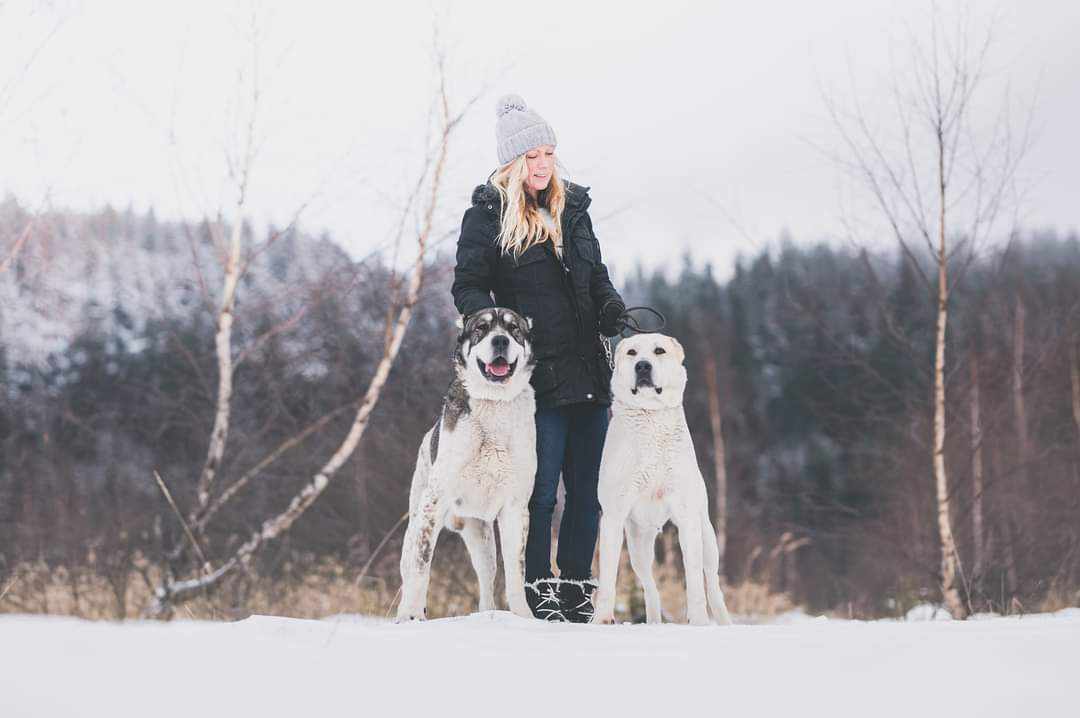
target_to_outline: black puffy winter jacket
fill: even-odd
[[[539,409],[581,402],[610,403],[610,372],[598,333],[599,319],[606,303],[623,301],[611,283],[587,211],[591,202],[587,188],[566,182],[566,205],[562,216],[563,256],[560,261],[549,241],[531,247],[516,258],[512,253],[505,253],[496,245],[502,207],[497,190],[489,183],[473,190],[472,206],[465,212],[458,244],[452,292],[457,310],[466,316],[486,307],[505,306],[533,319],[533,348],[537,363],[531,379]]]

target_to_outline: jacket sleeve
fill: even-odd
[[[456,308],[464,317],[478,310],[495,306],[491,295],[494,285],[497,258],[491,222],[479,207],[472,207],[465,212],[457,247],[453,282],[451,290]]]
[[[599,242],[597,242],[596,248],[598,260],[594,266],[590,284],[590,291],[598,317],[602,316],[606,305],[614,301],[626,307],[620,295],[611,282],[608,271],[600,255]],[[595,239],[590,216],[586,214],[585,219],[588,223],[590,232]]]

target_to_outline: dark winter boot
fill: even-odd
[[[534,616],[542,620],[557,622],[565,622],[566,620],[561,609],[560,592],[560,579],[553,577],[536,579],[530,582],[525,583],[525,591],[527,603]]]
[[[562,613],[567,621],[574,623],[588,623],[593,615],[593,594],[598,585],[596,581],[588,578],[582,580],[568,579],[562,579],[559,594]]]

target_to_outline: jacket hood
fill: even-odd
[[[566,208],[585,209],[592,202],[588,194],[590,187],[579,185],[564,179],[564,185],[566,189]],[[471,201],[474,206],[484,204],[502,204],[497,189],[489,182],[479,185],[473,190]]]

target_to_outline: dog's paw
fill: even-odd
[[[614,625],[615,621],[613,613],[605,613],[607,614],[595,613],[590,622],[595,625]]]
[[[694,614],[689,617],[689,624],[693,626],[704,626],[713,625],[706,614],[702,613],[701,615]]]
[[[417,622],[426,620],[426,608],[417,611],[415,610],[403,610],[399,611],[394,621],[395,624]]]

